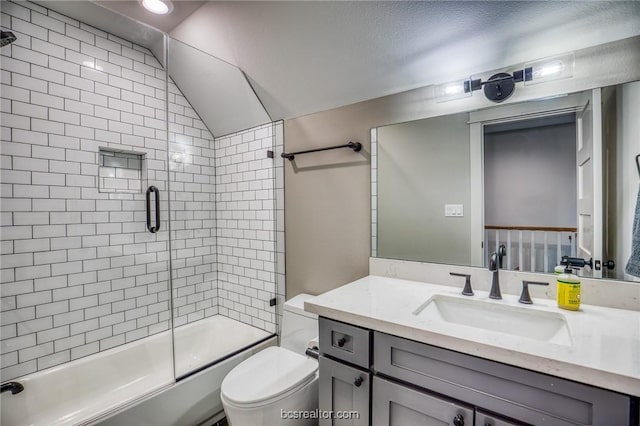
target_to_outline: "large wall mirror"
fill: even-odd
[[[593,261],[579,271],[581,275],[626,280],[638,280],[624,271],[632,249],[632,231],[640,178],[636,157],[640,152],[640,82],[636,81],[547,99],[501,105],[469,112],[438,116],[372,129],[372,256],[377,257],[485,267],[489,255],[501,245],[506,248],[505,269],[551,273],[564,255]]]

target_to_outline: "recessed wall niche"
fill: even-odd
[[[108,193],[140,193],[142,190],[142,183],[145,154],[129,151],[113,150],[100,148],[99,153],[99,192]]]

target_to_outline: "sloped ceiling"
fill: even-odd
[[[640,2],[566,2],[546,1],[534,2],[514,1],[461,2],[447,1],[403,2],[216,2],[206,3],[172,31],[171,36],[240,67],[247,75],[270,116],[275,119],[295,117],[431,84],[446,82],[485,71],[633,36],[640,34]]]
[[[171,40],[169,51],[169,73],[172,79],[207,126],[214,136],[218,137],[264,124],[272,121],[261,104],[241,71],[236,67],[182,43]]]

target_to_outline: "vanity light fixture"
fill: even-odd
[[[470,96],[473,91],[483,89],[486,97],[493,102],[501,102],[510,97],[515,89],[515,83],[522,82],[526,85],[530,85],[572,77],[574,66],[574,52],[535,61],[524,64],[523,68],[515,71],[511,74],[503,72],[492,75],[488,80],[484,82],[480,79],[469,79],[441,84],[435,87],[436,102],[443,102]]]
[[[145,9],[155,14],[160,14],[162,15],[170,13],[173,9],[173,5],[170,0],[140,0],[140,2]]]

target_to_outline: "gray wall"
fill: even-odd
[[[575,227],[577,219],[576,188],[576,132],[574,123],[514,130],[484,134],[484,172],[485,224],[500,226],[524,226]]]
[[[632,243],[633,235],[631,231],[637,209],[637,203],[640,203],[639,195],[639,187],[640,179],[634,157],[640,153],[640,122],[638,118],[640,114],[640,80],[620,86],[617,91],[617,149],[618,167],[616,181],[618,185],[617,198],[619,207],[616,213],[618,226],[617,233],[617,248],[616,252],[621,262],[617,262],[617,277],[629,280],[640,281],[640,277],[636,277],[626,274],[623,270],[632,253]]]
[[[609,208],[603,212],[603,219],[605,223],[603,237],[604,244],[603,251],[604,260],[613,259],[617,265],[621,265],[622,260],[617,253],[618,227],[618,184],[617,179],[618,171],[617,160],[618,143],[617,126],[618,115],[617,106],[617,85],[602,89],[602,118],[603,158],[606,174],[603,180],[603,201]],[[624,267],[619,267],[612,271],[607,269],[603,270],[603,276],[615,278],[618,271],[623,272]]]
[[[640,277],[635,277],[624,272],[631,253],[633,235],[631,231],[638,201],[638,184],[640,180],[634,157],[640,153],[640,140],[637,136],[640,129],[637,118],[640,112],[640,81],[609,87],[603,90],[603,155],[607,174],[604,180],[604,198],[609,210],[605,211],[604,254],[605,260],[615,260],[616,269],[603,271],[606,277],[611,278],[639,281]]]
[[[468,114],[462,113],[377,128],[378,146],[378,202],[377,207],[378,233],[377,256],[386,258],[470,264],[469,179],[469,137]],[[462,204],[467,213],[462,217],[444,217],[444,204]]]

